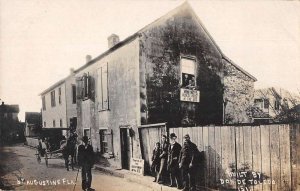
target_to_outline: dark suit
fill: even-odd
[[[91,170],[91,169],[94,164],[94,156],[93,147],[90,145],[84,146],[86,145],[81,144],[78,148],[78,162],[79,164],[82,168],[82,188],[83,190],[91,188],[92,177]]]
[[[162,153],[160,148],[155,149],[153,150],[152,159],[151,170],[153,173],[157,173],[159,171],[160,163],[160,157],[161,153]]]
[[[159,172],[157,176],[157,181],[160,181],[161,178],[165,176],[167,171],[167,167],[168,153],[169,143],[165,141],[165,142],[161,144],[162,154],[160,156],[160,167]],[[163,179],[162,181],[164,182]]]
[[[197,150],[197,146],[193,143],[190,141],[185,141],[183,146],[180,152],[180,155],[179,162],[181,166],[182,173],[184,186],[185,190],[191,189],[191,190],[195,189],[195,179],[196,171],[195,166],[193,161],[195,153]],[[191,167],[189,166],[192,165]]]
[[[172,145],[172,144],[169,145],[168,158],[168,169],[170,173],[171,186],[172,184],[173,186],[173,181],[175,178],[177,186],[179,189],[181,186],[181,182],[179,166],[179,160],[180,152],[182,148],[180,144],[176,142]]]

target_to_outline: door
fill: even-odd
[[[129,137],[128,130],[127,128],[121,128],[120,131],[121,148],[121,159],[122,169],[128,169],[129,171],[130,159],[130,141]]]

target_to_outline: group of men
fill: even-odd
[[[191,142],[190,137],[187,133],[184,137],[184,142],[182,146],[176,141],[177,137],[175,133],[171,133],[169,137],[170,139],[170,144],[167,140],[167,136],[163,135],[162,138],[162,143],[156,143],[156,146],[153,152],[151,170],[157,173],[154,181],[160,183],[158,184],[163,184],[168,182],[165,177],[168,177],[169,173],[170,183],[170,187],[176,187],[185,191],[190,190],[195,190],[195,184],[196,166],[197,166],[196,162],[195,157],[198,151],[197,146]]]

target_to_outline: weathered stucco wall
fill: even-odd
[[[42,120],[43,126],[45,129],[44,122],[46,122],[46,128],[50,128],[53,127],[53,120],[55,120],[55,128],[60,127],[60,118],[62,121],[62,127],[66,128],[67,126],[66,114],[66,110],[65,83],[62,83],[62,84],[54,88],[50,91],[46,93],[42,96],[41,97],[45,96],[45,98],[46,110],[42,110]],[[51,93],[54,89],[55,93],[55,105],[53,108],[51,105]],[[59,103],[59,97],[58,92],[60,87],[61,89],[61,103]]]
[[[190,9],[186,6],[183,6],[175,10],[157,22],[152,24],[144,29],[142,33],[140,48],[140,74],[141,120],[143,124],[166,122],[171,126],[193,125],[197,124],[222,123],[223,81],[222,83],[223,73],[223,67],[221,55],[201,26],[199,25],[198,21]],[[180,101],[180,90],[181,86],[180,81],[181,77],[180,56],[192,56],[196,58],[196,89],[200,91],[200,103],[184,102]]]
[[[83,126],[87,126],[87,124],[83,124],[83,116],[89,113],[91,118],[90,119],[91,132],[94,149],[100,149],[99,127],[101,129],[106,129],[109,134],[112,130],[112,135],[107,135],[109,152],[113,152],[115,157],[113,159],[109,159],[110,165],[120,167],[121,165],[121,152],[120,131],[120,127],[125,127],[132,128],[134,135],[132,138],[129,149],[133,157],[137,158],[141,157],[138,132],[137,128],[140,124],[140,114],[139,85],[139,64],[139,40],[137,39],[132,41],[105,56],[86,68],[76,74],[77,77],[81,77],[84,73],[89,74],[91,81],[91,87],[94,91],[91,91],[92,97],[89,101],[89,107],[83,107],[83,102],[81,99],[77,100],[78,110],[78,128],[82,130]],[[98,87],[100,82],[99,68],[105,66],[106,63],[108,67],[108,95],[109,109],[102,110],[99,108],[100,96],[101,92]]]
[[[65,80],[65,84],[66,94],[65,92],[66,100],[66,123],[68,128],[70,125],[70,119],[74,117],[77,117],[76,103],[73,103],[73,98],[72,85],[76,85],[75,74],[71,75]]]
[[[225,112],[225,124],[244,123],[250,123],[251,121],[246,111],[250,107],[253,102],[254,90],[254,81],[239,70],[226,60],[223,61],[225,67],[224,72],[224,101],[226,101]]]

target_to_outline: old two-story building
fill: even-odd
[[[19,121],[18,116],[20,109],[19,110],[19,105],[15,105],[5,104],[3,101],[0,106],[0,144],[13,143],[11,142],[19,141],[23,141],[24,139],[24,124]]]
[[[265,115],[266,116],[268,116],[268,122],[283,122],[277,117],[283,115],[291,109],[295,107],[300,104],[300,96],[296,94],[292,93],[282,88],[269,87],[271,88],[256,89],[254,95],[254,107],[255,107],[261,110]]]
[[[120,168],[129,168],[129,162],[131,158],[142,158],[140,142],[143,138],[139,133],[139,128],[146,125],[165,124],[169,127],[184,126],[194,126],[210,124],[239,123],[246,123],[251,122],[246,111],[251,105],[253,98],[255,78],[224,55],[187,2],[122,41],[119,41],[118,35],[113,35],[108,38],[109,50],[91,60],[75,71],[77,91],[77,130],[79,137],[86,135],[90,137],[93,147],[107,157],[110,165]]]
[[[50,87],[43,91],[40,95],[42,99],[42,124],[43,128],[63,128],[76,127],[77,122],[76,99],[76,84],[74,71],[71,69],[70,75],[54,84]],[[63,134],[66,134],[66,131],[63,131]]]

